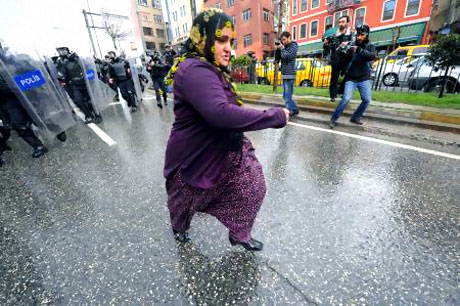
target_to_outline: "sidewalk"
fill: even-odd
[[[365,114],[365,119],[368,120],[394,124],[408,125],[421,128],[458,134],[460,134],[460,110],[446,109],[441,109],[429,107],[410,105],[402,103],[385,103],[376,101],[372,101]],[[301,111],[323,114],[330,116],[339,102],[331,103],[328,98],[315,96],[294,96],[293,100],[298,104]],[[275,106],[285,106],[281,94],[265,94],[242,92],[240,94],[246,103]],[[359,104],[360,100],[352,100],[344,112],[343,116],[350,116]]]

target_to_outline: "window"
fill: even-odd
[[[231,17],[233,25],[235,26],[236,24],[236,16],[233,16]]]
[[[355,28],[362,26],[365,22],[365,14],[366,10],[363,6],[355,11]]]
[[[154,22],[158,24],[162,24],[162,16],[160,15],[154,15]]]
[[[312,21],[310,25],[310,37],[313,37],[318,35],[318,20],[314,20],[316,21]]]
[[[325,19],[325,31],[326,31],[333,26],[333,16],[327,16]]]
[[[183,15],[185,18],[186,14],[186,10],[185,5],[181,8],[183,8]]]
[[[263,36],[264,45],[267,45],[268,47],[269,43],[269,33],[264,33]]]
[[[155,43],[151,42],[145,42],[146,46],[146,48],[150,50],[154,50],[155,48]]]
[[[266,9],[263,9],[264,21],[269,22],[270,20],[270,11]]]
[[[247,21],[251,19],[251,11],[252,10],[248,9],[244,11],[243,12],[243,21]]]
[[[299,0],[292,0],[292,15],[296,15],[297,13],[297,1]]]
[[[177,21],[178,17],[177,16],[177,11],[173,12],[172,16],[173,14],[173,20],[176,21]]]
[[[297,28],[295,25],[292,30],[293,35],[292,33],[293,39],[293,40],[297,40]]]
[[[178,27],[176,27],[175,31],[176,37],[179,37],[180,35],[180,28]]]
[[[215,8],[221,9],[221,5],[220,0],[218,0],[217,2],[216,0]]]
[[[426,47],[417,47],[416,49],[415,47],[412,53],[412,55],[424,54],[428,52],[428,48]]]
[[[161,9],[161,1],[159,0],[152,0],[152,7],[157,9]]]
[[[314,9],[319,7],[319,0],[311,0],[311,8]]]
[[[148,4],[147,0],[139,0],[137,2],[139,5],[146,6],[147,8]]]
[[[382,21],[386,21],[393,20],[394,18],[395,8],[396,4],[396,0],[388,0],[384,2],[383,7],[383,14]]]
[[[420,2],[422,1],[418,0],[407,0],[407,6],[405,15],[406,17],[410,16],[417,15],[419,14]]]
[[[160,43],[160,50],[164,50],[165,48],[166,43]]]
[[[142,13],[141,11],[143,21],[144,21],[148,22],[149,20],[149,14],[145,13]]]
[[[306,24],[302,24],[300,28],[300,39],[305,38],[306,38],[307,28]]]
[[[143,27],[143,31],[144,35],[151,36],[153,36],[153,29],[148,27]]]
[[[326,4],[329,4],[333,2],[333,0],[326,0]]]
[[[247,34],[249,35],[245,35],[243,38],[243,42],[245,48],[246,47],[252,45],[252,34]]]
[[[307,0],[301,0],[300,12],[303,12],[307,10]]]
[[[233,6],[235,4],[235,0],[227,0],[227,7]]]
[[[161,38],[165,38],[165,35],[164,30],[160,29],[156,29],[156,31],[157,37]]]

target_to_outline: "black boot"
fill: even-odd
[[[0,156],[0,167],[2,167],[4,163],[3,157]]]
[[[167,102],[167,95],[165,94],[163,95],[164,105],[165,105],[169,104]]]
[[[48,149],[46,147],[42,146],[35,148],[33,153],[32,156],[34,158],[38,158],[42,156],[43,155],[48,152]]]
[[[157,106],[162,109],[163,107],[164,106],[160,103],[162,102],[157,102]]]
[[[236,241],[230,238],[231,239],[229,239],[232,246],[236,245],[240,245],[244,247],[246,250],[251,251],[261,251],[263,248],[263,243],[257,240],[251,238],[248,242],[242,242]]]
[[[173,230],[175,240],[182,243],[185,243],[191,240],[190,239],[188,236],[188,232],[186,231],[179,231]]]
[[[103,119],[101,115],[100,114],[96,114],[98,115],[95,115],[93,120],[94,122],[94,123],[98,124],[102,123]]]
[[[62,142],[65,142],[67,139],[66,132],[64,131],[62,132],[55,137]]]
[[[93,122],[94,118],[93,120],[93,117],[88,116],[86,117],[85,118],[84,124],[85,122],[85,124],[89,124]]]

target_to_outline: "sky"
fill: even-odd
[[[56,54],[55,48],[59,46],[66,46],[81,55],[92,55],[91,47],[82,11],[84,9],[88,11],[88,3],[92,12],[99,13],[104,9],[120,15],[131,16],[131,0],[41,0],[37,1],[25,0],[2,0],[2,7],[0,14],[0,40],[13,51],[32,54],[37,50],[39,54],[51,56]],[[103,54],[114,49],[111,39],[103,30],[97,30],[97,37]],[[129,52],[129,38],[123,45]],[[99,53],[99,49],[96,40],[96,36],[93,30],[93,37]],[[95,24],[99,17],[94,17]],[[131,27],[131,23],[127,23],[127,27]]]

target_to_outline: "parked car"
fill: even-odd
[[[407,82],[411,72],[415,69],[417,69],[419,65],[422,65],[425,61],[420,59],[423,57],[406,57],[396,61],[392,63],[382,62],[383,67],[377,66],[372,74],[374,77],[380,74],[382,82],[385,86],[398,86],[402,82]]]
[[[441,88],[443,81],[445,81],[445,93],[460,93],[460,84],[459,80],[460,76],[460,66],[456,66],[449,69],[447,77],[445,77],[445,70],[436,68],[424,58],[422,58],[423,63],[422,63],[415,69],[410,73],[408,84],[409,88],[413,90],[422,90],[426,92],[430,92],[437,91]]]
[[[331,71],[331,66],[325,64],[320,60],[312,58],[298,58],[295,63],[296,67],[296,79],[295,86],[314,87],[318,88],[323,87],[328,87],[330,83]],[[273,84],[274,80],[274,62],[271,60],[264,65],[258,64],[256,67],[257,78],[259,84]],[[278,73],[278,84],[282,86],[282,78],[280,70]]]
[[[250,79],[249,74],[248,74],[246,69],[244,68],[236,68],[231,70],[231,76],[234,82],[239,83],[249,83]]]
[[[414,56],[419,56],[426,55],[430,46],[428,45],[411,45],[413,46],[409,46],[399,47],[388,55],[388,56],[384,58],[384,61],[388,64],[396,62],[398,60],[405,58],[411,58]],[[373,68],[375,69],[382,61],[383,60],[379,60],[373,63]]]

